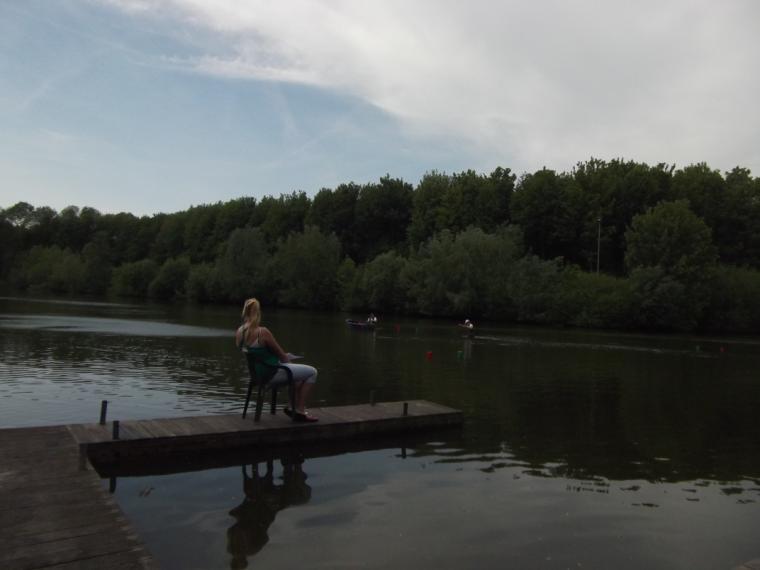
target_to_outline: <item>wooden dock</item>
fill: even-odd
[[[427,401],[415,400],[407,402],[393,402],[310,409],[310,413],[319,418],[319,422],[306,424],[294,422],[281,412],[275,415],[264,413],[259,423],[254,423],[251,416],[244,420],[238,415],[221,415],[152,420],[120,421],[118,428],[118,439],[113,439],[113,423],[68,425],[69,431],[77,442],[86,448],[87,457],[96,465],[123,461],[131,457],[154,456],[158,454],[191,452],[298,443],[307,443],[414,431],[462,424],[462,415],[460,411]]]
[[[407,401],[311,409],[311,413],[319,418],[319,423],[295,423],[282,413],[274,415],[263,413],[260,423],[254,423],[251,415],[244,421],[238,414],[118,422],[118,439],[114,439],[114,422],[0,430],[0,568],[24,570],[42,568],[60,570],[107,568],[117,570],[158,568],[156,563],[131,527],[113,498],[105,488],[93,465],[103,470],[160,456],[164,461],[173,454],[207,454],[238,449],[342,441],[359,438],[411,433],[426,429],[462,424],[462,412],[426,401]]]
[[[80,470],[79,461],[80,448],[66,426],[0,430],[0,562],[0,568],[18,570],[43,568],[56,570],[91,569],[152,569],[158,567],[134,532],[113,498],[103,486],[100,476],[92,469]]]

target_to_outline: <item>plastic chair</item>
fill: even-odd
[[[249,405],[254,384],[258,386],[258,390],[254,418],[254,422],[259,422],[261,416],[265,395],[265,389],[271,389],[271,403],[270,414],[276,414],[277,391],[279,386],[268,387],[267,384],[280,368],[285,371],[288,379],[287,385],[289,394],[290,409],[295,411],[295,389],[292,371],[287,367],[281,364],[274,365],[268,364],[251,352],[245,352],[250,377],[242,418],[245,419]],[[260,377],[256,369],[257,364],[266,368],[267,372],[264,378]]]

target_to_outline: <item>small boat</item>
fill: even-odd
[[[375,323],[370,323],[366,321],[360,321],[352,319],[346,319],[346,324],[351,328],[359,330],[375,330]]]

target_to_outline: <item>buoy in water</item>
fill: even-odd
[[[432,351],[427,351],[425,357],[428,360],[432,360],[433,355]]]

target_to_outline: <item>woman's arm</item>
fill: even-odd
[[[260,342],[263,342],[278,358],[283,363],[289,362],[289,358],[287,354],[278,343],[271,332],[265,327],[261,327],[260,332]]]

